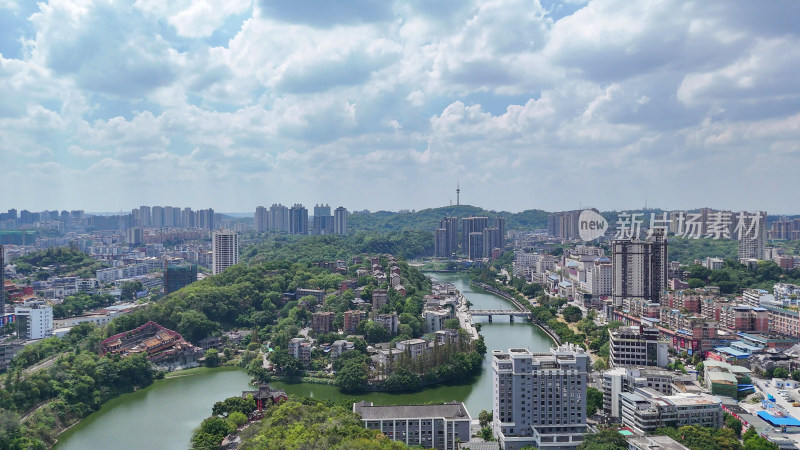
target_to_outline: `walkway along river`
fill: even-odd
[[[188,449],[191,433],[210,412],[213,403],[247,389],[248,377],[243,371],[211,371],[203,374],[157,381],[154,385],[131,394],[126,394],[105,404],[100,410],[60,436],[58,449],[119,448]],[[334,386],[314,384],[298,384],[272,383],[290,394],[354,401],[365,399],[376,404],[399,404],[452,401],[464,401],[474,419],[482,409],[492,410],[492,381],[491,358],[492,350],[506,350],[511,347],[525,347],[535,351],[547,351],[554,343],[538,326],[525,321],[510,323],[508,316],[496,316],[490,325],[486,317],[475,317],[474,321],[482,323],[481,333],[488,348],[482,372],[469,383],[456,385],[441,385],[413,393],[392,394],[388,393],[371,393],[360,395],[344,395]],[[443,282],[451,282],[472,304],[474,309],[515,310],[509,301],[470,285],[469,275],[461,273],[436,273],[431,275]]]

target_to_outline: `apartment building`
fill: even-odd
[[[372,402],[362,401],[353,404],[353,412],[360,415],[365,428],[379,431],[390,439],[404,443],[410,446],[419,446],[423,448],[434,448],[440,450],[459,450],[459,443],[469,442],[471,438],[470,431],[471,418],[463,402],[450,402],[442,404],[414,405],[374,406]]]
[[[565,449],[577,447],[583,440],[583,434],[586,429],[586,394],[589,359],[583,349],[570,345],[551,349],[549,353],[533,353],[526,349],[510,349],[506,352],[494,350],[492,363],[493,375],[493,430],[503,450],[517,450],[527,445],[549,449]]]
[[[334,331],[335,312],[318,312],[312,314],[312,330],[318,333],[328,333]]]
[[[624,306],[626,299],[635,298],[642,298],[659,304],[667,288],[667,271],[668,267],[667,250],[667,243],[663,230],[655,230],[652,236],[646,240],[632,239],[617,239],[612,242],[613,292],[614,306]]]
[[[711,428],[720,428],[723,424],[723,412],[720,400],[716,397],[705,394],[679,394],[666,396],[655,390],[647,388],[638,388],[635,393],[628,392],[620,394],[622,423],[639,433],[650,433],[661,427],[678,427],[690,425]]]
[[[294,338],[289,340],[288,347],[288,353],[296,359],[297,359],[304,365],[309,364],[311,359],[311,345],[303,338]]]
[[[655,366],[665,368],[668,363],[668,341],[662,339],[657,328],[638,326],[640,327],[624,327],[609,331],[610,339],[610,363],[611,367],[629,366],[640,367]]]

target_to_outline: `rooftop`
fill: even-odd
[[[633,436],[628,438],[629,444],[643,450],[645,449],[654,450],[688,450],[688,448],[668,436]]]
[[[464,420],[472,420],[463,402],[458,402],[454,401],[442,404],[420,405],[374,406],[371,402],[362,401],[353,404],[353,411],[361,415],[364,420],[374,420],[408,418],[442,418]]]

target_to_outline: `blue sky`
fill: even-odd
[[[800,2],[575,1],[279,0],[134,1],[64,0],[37,3],[19,0],[0,0],[0,208],[126,210],[141,204],[208,207],[221,211],[251,211],[258,205],[323,202],[352,209],[391,210],[444,206],[455,199],[455,184],[461,180],[462,202],[497,210],[564,210],[590,205],[605,210],[655,206],[674,210],[707,206],[737,210],[766,210],[772,213],[798,213],[796,179],[800,163],[800,59]]]

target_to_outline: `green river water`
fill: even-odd
[[[227,370],[221,369],[198,373],[192,375],[159,380],[151,386],[131,394],[126,394],[108,402],[99,410],[60,436],[58,449],[188,449],[192,431],[210,414],[213,403],[249,388],[249,379],[243,370]],[[482,371],[468,383],[456,385],[441,385],[418,392],[401,394],[373,393],[352,396],[340,393],[336,387],[327,385],[271,383],[291,394],[355,401],[363,399],[379,404],[404,404],[429,402],[464,401],[474,419],[482,409],[491,410],[492,390],[491,367],[491,350],[506,350],[512,347],[525,347],[535,351],[547,351],[552,344],[551,339],[537,326],[521,321],[510,323],[508,317],[496,316],[490,325],[485,318],[475,318],[484,323],[481,331],[488,349]],[[439,280],[453,283],[472,304],[474,309],[513,309],[513,305],[504,299],[469,285],[469,275],[454,273],[431,273]]]

